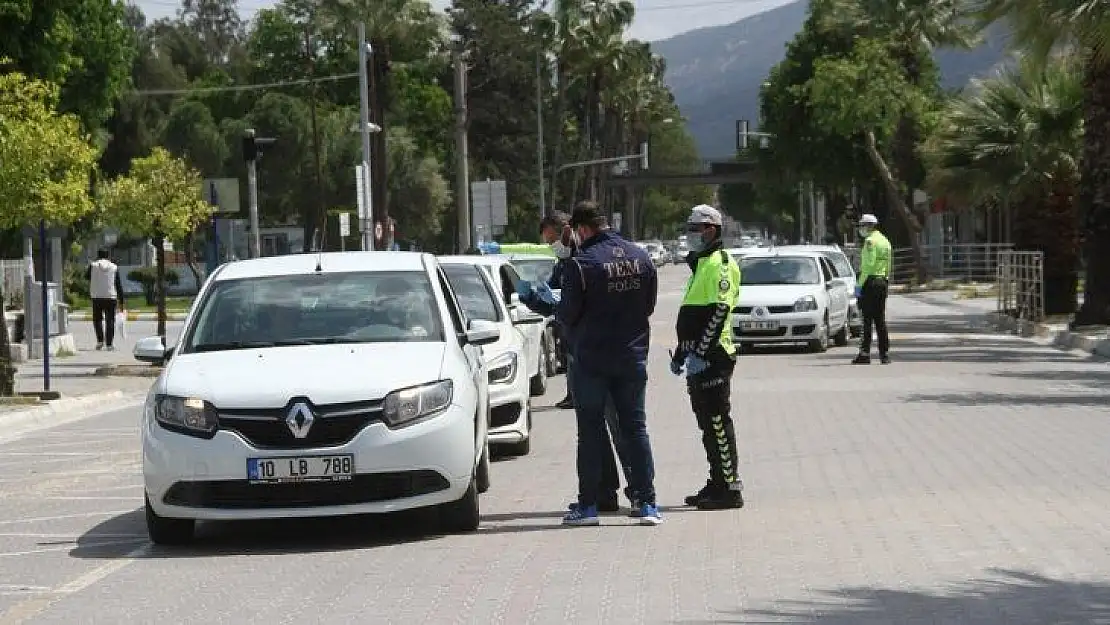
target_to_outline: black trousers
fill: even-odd
[[[702,435],[702,440],[709,466],[709,481],[712,486],[721,490],[742,490],[742,483],[738,468],[737,445],[733,421],[730,414],[731,379],[735,366],[735,359],[723,353],[718,355],[711,354],[709,359],[710,366],[698,375],[688,377],[687,382],[692,408]]]
[[[117,300],[114,299],[102,298],[96,298],[92,300],[92,318],[96,337],[98,344],[103,343],[110,347],[113,345],[115,330]]]
[[[860,346],[860,353],[869,355],[873,329],[877,335],[879,356],[887,355],[889,348],[889,338],[886,320],[886,304],[888,296],[888,280],[880,277],[869,277],[863,286],[861,296],[858,301],[863,324]]]

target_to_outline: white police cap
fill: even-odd
[[[863,214],[858,223],[861,226],[877,226],[879,222],[876,216],[872,214]]]
[[[708,205],[703,204],[694,207],[687,221],[687,224],[694,225],[705,225],[722,226],[723,224],[721,213],[716,209]]]

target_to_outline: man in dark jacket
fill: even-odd
[[[602,228],[603,223],[595,203],[583,202],[575,210],[570,221],[578,242],[578,251],[565,265],[558,314],[568,333],[575,362],[572,371],[578,426],[577,464],[579,480],[579,501],[563,519],[567,525],[597,525],[602,465],[606,437],[605,412],[607,400],[612,397],[631,475],[630,489],[635,493],[638,508],[633,511],[643,524],[656,525],[662,521],[655,501],[653,457],[646,424],[645,400],[647,377],[646,367],[650,335],[650,316],[654,311],[657,295],[657,278],[654,265],[645,251]]]

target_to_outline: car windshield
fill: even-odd
[[[406,342],[436,342],[444,340],[439,310],[427,274],[417,271],[367,272],[296,275],[217,281],[205,296],[184,346],[186,353],[278,346],[347,343]]]
[[[814,259],[807,257],[749,257],[742,258],[741,265],[741,284],[750,286],[761,285],[794,285],[817,284],[821,282],[819,269]]]
[[[837,272],[838,277],[842,278],[851,276],[853,272],[850,264],[846,256],[842,253],[829,251],[830,252],[823,252],[824,256],[833,264]]]
[[[533,283],[547,282],[550,278],[556,264],[556,259],[538,259],[516,260],[510,261],[523,280]]]
[[[501,316],[493,294],[482,276],[478,267],[473,265],[443,265],[443,269],[446,274],[464,312],[469,320],[501,321]]]

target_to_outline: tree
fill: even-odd
[[[128,175],[111,180],[101,188],[99,197],[103,220],[116,226],[121,232],[150,239],[156,250],[158,335],[164,338],[166,334],[165,269],[165,242],[170,241],[181,241],[210,216],[212,207],[202,199],[201,176],[183,160],[175,157],[163,148],[155,148],[150,156],[133,161]]]
[[[1063,56],[1046,65],[1025,60],[990,80],[975,81],[967,91],[946,105],[937,131],[926,147],[932,166],[931,187],[944,195],[972,206],[996,200],[1016,207],[1015,243],[1019,249],[1037,249],[1044,253],[1045,313],[1068,314],[1075,312],[1078,274],[1078,238],[1075,193],[1079,180],[1078,167],[1082,142],[1082,87],[1080,67],[1074,59]]]
[[[442,167],[433,157],[422,155],[413,139],[403,128],[393,127],[385,131],[389,134],[387,141],[390,151],[388,183],[391,206],[390,215],[401,225],[403,238],[408,240],[427,241],[439,233],[443,215],[452,200],[449,185],[440,172]]]
[[[79,119],[73,115],[56,113],[59,96],[57,87],[49,83],[31,79],[20,73],[0,74],[0,195],[5,206],[0,213],[0,230],[44,222],[67,226],[91,211],[93,206],[88,196],[89,176],[95,164],[96,154],[87,137],[81,133]],[[7,330],[4,326],[0,331],[0,396],[14,393],[14,376]]]
[[[1013,30],[1015,43],[1026,48],[1034,59],[1044,60],[1060,45],[1066,45],[1077,53],[1083,64],[1084,112],[1084,129],[1081,173],[1078,193],[1086,270],[1084,301],[1074,320],[1075,325],[1110,324],[1110,263],[1106,262],[1106,250],[1110,248],[1110,45],[1110,4],[1085,0],[979,0],[980,15],[987,23],[1003,19],[1008,20]]]
[[[898,126],[904,118],[923,119],[929,114],[931,103],[926,95],[907,81],[897,60],[891,57],[888,45],[882,41],[870,39],[857,39],[851,53],[845,57],[819,59],[814,65],[814,75],[802,88],[813,108],[817,120],[844,136],[862,137],[865,150],[885,188],[887,198],[909,233],[919,282],[924,282],[926,269],[918,233],[922,230],[922,224],[906,203],[904,186],[890,166],[883,152],[889,150]]]

